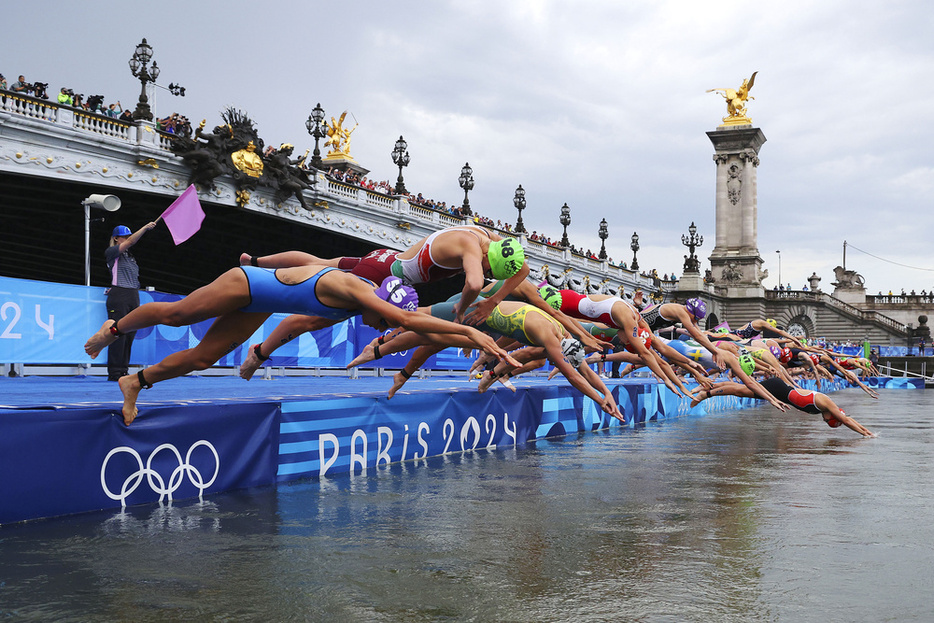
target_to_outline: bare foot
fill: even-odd
[[[508,377],[503,376],[498,379],[500,383],[515,393],[517,390],[513,384]]]
[[[388,395],[388,399],[391,399],[396,392],[405,384],[408,379],[407,377],[403,375],[401,371],[394,374],[393,380],[393,384],[389,391]]]
[[[347,369],[375,360],[375,350],[372,344],[364,347],[361,353],[346,366]]]
[[[138,413],[136,402],[141,388],[136,374],[121,377],[118,381],[120,389],[124,396],[124,402],[122,410],[125,425],[128,426],[134,421]]]
[[[103,324],[100,330],[90,337],[84,346],[84,350],[92,359],[96,358],[103,349],[115,341],[118,337],[111,334],[110,329],[116,322],[111,319],[107,319]]]
[[[246,359],[242,363],[240,367],[239,374],[240,377],[246,380],[250,380],[256,371],[261,367],[263,363],[256,355],[254,350],[257,345],[251,345],[248,349],[248,354]]]
[[[493,383],[497,379],[492,375],[492,371],[484,374],[480,381],[478,385],[478,391],[483,394]]]
[[[239,259],[239,262],[241,266],[251,265],[251,255],[247,253],[242,253]]]
[[[702,390],[694,394],[690,406],[692,408],[698,405],[699,403],[707,398],[707,390]]]

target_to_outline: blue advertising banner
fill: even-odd
[[[5,363],[54,364],[106,363],[106,350],[93,361],[83,351],[84,342],[106,321],[106,289],[0,277],[0,360]],[[354,317],[330,328],[302,335],[280,347],[273,353],[267,365],[335,368],[343,368],[378,334]],[[196,346],[213,323],[213,319],[185,327],[155,326],[137,331],[132,348],[131,365],[146,366],[159,362],[167,355]],[[238,367],[246,357],[249,345],[264,341],[288,314],[274,314],[242,345],[221,359],[217,365]],[[447,349],[430,359],[427,368],[466,370],[471,361],[458,355],[457,349]],[[176,301],[182,296],[151,291],[140,291],[140,303]],[[378,361],[378,367],[402,368],[411,354],[404,352]]]
[[[154,502],[165,502],[274,482],[278,450],[277,403],[182,405],[147,409],[131,428],[124,427],[121,417],[114,411],[98,408],[76,409],[28,409],[4,412],[0,451],[0,523]]]

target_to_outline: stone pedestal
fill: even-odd
[[[834,289],[833,296],[838,299],[853,306],[863,307],[866,302],[866,292],[864,287],[841,287],[839,286]]]
[[[355,173],[361,178],[368,174],[371,170],[365,168],[356,162],[353,158],[348,155],[340,154],[336,154],[332,152],[325,157],[322,161],[322,170],[326,173],[332,168],[342,172],[351,171]]]
[[[761,269],[763,262],[757,246],[757,179],[758,153],[766,138],[760,129],[749,126],[723,126],[707,134],[715,148],[714,160],[717,166],[716,185],[716,244],[709,258],[715,285],[726,297],[762,296],[764,292],[761,283],[768,273]]]

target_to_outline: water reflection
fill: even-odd
[[[933,398],[921,391],[891,390],[878,401],[847,390],[834,399],[881,436],[867,441],[848,431],[830,430],[815,417],[760,408],[540,442],[527,447],[434,457],[359,474],[210,497],[202,503],[132,508],[117,514],[93,514],[0,528],[0,615],[41,620],[270,619],[380,621],[419,620],[717,620],[931,620],[934,610],[925,597],[932,583],[934,429],[929,420]]]

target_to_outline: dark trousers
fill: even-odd
[[[121,335],[108,348],[108,380],[115,381],[127,374],[130,362],[132,343],[135,336],[135,331]],[[111,287],[108,293],[106,302],[108,313],[108,318],[118,321],[139,306],[139,293],[136,289],[117,287]]]

